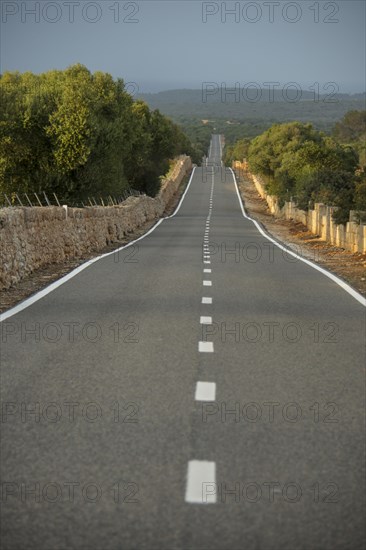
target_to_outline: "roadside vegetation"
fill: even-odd
[[[338,207],[333,217],[337,223],[346,223],[349,219],[349,210],[366,211],[366,165],[365,161],[366,111],[350,111],[334,127],[332,136],[316,129],[309,123],[293,122],[282,124],[276,124],[254,139],[243,138],[226,149],[225,164],[230,165],[233,160],[247,159],[249,168],[254,173],[261,175],[265,182],[269,193],[277,196],[282,204],[291,199],[302,209],[306,210],[316,202]]]
[[[123,81],[103,72],[91,73],[85,66],[77,64],[63,71],[55,70],[38,75],[30,73],[7,72],[0,76],[0,95],[2,107],[0,118],[0,194],[42,192],[55,193],[62,199],[82,200],[89,196],[119,195],[129,187],[154,196],[160,188],[160,176],[169,169],[169,160],[179,154],[185,153],[192,156],[194,160],[201,157],[192,147],[189,140],[180,128],[157,109],[151,110],[143,100],[134,100],[126,90]]]

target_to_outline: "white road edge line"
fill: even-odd
[[[185,190],[173,214],[157,221],[157,223],[144,234],[138,238],[123,246],[110,252],[98,256],[82,264],[66,275],[50,284],[50,285],[23,301],[19,304],[1,314],[0,315],[0,323],[22,311],[41,299],[88,267],[94,263],[106,257],[117,253],[122,250],[131,246],[144,238],[154,231],[164,220],[172,218],[177,214],[188,191],[197,167],[194,167]]]
[[[214,382],[207,382],[199,381],[196,383],[195,396],[195,400],[198,401],[215,401],[216,397],[216,383]]]
[[[187,481],[185,499],[186,503],[201,504],[212,504],[216,503],[216,463],[210,461],[192,460],[188,462],[187,475]]]
[[[299,255],[290,249],[282,245],[274,239],[269,236],[261,227],[258,222],[246,214],[239,191],[235,175],[232,169],[230,168],[234,181],[240,206],[244,217],[254,223],[260,233],[279,248],[308,265],[312,267],[330,279],[341,287],[361,304],[366,307],[366,299],[349,285],[332,273],[328,271],[309,260]]]

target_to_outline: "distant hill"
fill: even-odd
[[[207,103],[220,103],[223,97],[226,103],[235,103],[235,98],[233,93],[234,89],[227,87],[225,96],[225,88],[218,86],[215,89],[207,87],[207,91],[200,89],[179,89],[163,91],[155,93],[141,93],[138,97],[155,104],[165,104],[169,103],[180,104],[188,103],[199,104],[203,102],[203,98],[206,96]],[[252,104],[259,102],[286,102],[287,99],[296,101],[298,95],[303,101],[314,101],[315,92],[304,90],[297,91],[289,88],[287,92],[276,88],[271,91],[267,88],[259,89],[239,89],[240,104],[246,102]],[[366,101],[366,93],[348,94],[330,94],[320,94],[318,100],[326,102],[337,102],[342,100],[351,101]]]
[[[237,103],[234,96],[229,94],[229,87],[222,96],[220,88],[210,89],[212,93],[205,94],[201,89],[183,89],[171,90],[154,93],[139,94],[139,98],[143,99],[153,109],[158,109],[163,113],[180,122],[190,119],[208,120],[225,120],[230,122],[271,123],[298,120],[304,122],[311,122],[320,129],[329,129],[350,110],[364,110],[366,106],[366,93],[352,94],[324,94],[314,97],[314,92],[302,89],[301,93],[289,88],[287,95],[277,88],[270,93],[270,89],[242,90]],[[296,100],[296,93],[301,94],[301,99]],[[259,98],[254,102],[256,92]]]

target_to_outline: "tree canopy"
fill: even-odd
[[[195,154],[189,141],[179,127],[157,110],[151,111],[144,101],[135,101],[125,88],[123,80],[102,72],[91,73],[84,65],[77,64],[63,71],[54,70],[38,75],[30,73],[7,72],[0,76],[0,89],[2,108],[0,119],[0,193],[52,191],[64,199],[80,200],[90,195],[119,194],[129,186],[154,196],[160,187],[160,177],[168,168],[170,159],[180,153]]]
[[[361,175],[356,173],[359,168],[359,157],[357,151],[351,146],[341,144],[333,138],[317,130],[310,124],[296,122],[276,124],[262,134],[251,141],[249,147],[246,142],[238,142],[233,151],[238,147],[240,154],[247,148],[247,158],[250,170],[254,173],[260,174],[264,178],[269,193],[278,196],[282,204],[286,200],[294,200],[299,208],[306,209],[314,202],[321,202],[338,207],[335,218],[338,223],[345,223],[348,219],[350,209],[363,210],[365,205],[365,200],[362,195]]]

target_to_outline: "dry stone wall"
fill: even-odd
[[[259,176],[251,174],[252,179],[257,190],[260,196],[265,199],[272,214],[277,217],[300,222],[304,225],[314,234],[336,246],[343,248],[352,252],[366,253],[366,224],[358,223],[354,221],[355,213],[351,211],[350,216],[350,221],[345,225],[337,225],[332,218],[335,208],[327,206],[321,203],[315,203],[314,208],[307,211],[297,208],[295,202],[285,202],[284,206],[280,208],[278,198],[274,195],[270,195],[266,192],[264,183]],[[242,170],[248,174],[248,169],[247,164],[236,161],[233,165],[233,169]]]
[[[181,156],[176,161],[174,167],[162,184],[159,194],[153,198],[145,195],[130,197],[118,206],[75,208],[53,207],[0,208],[0,290],[8,288],[38,268],[62,262],[68,259],[81,257],[85,254],[101,250],[107,245],[118,241],[148,221],[156,220],[162,216],[166,207],[176,192],[183,178],[192,168],[191,157]]]

